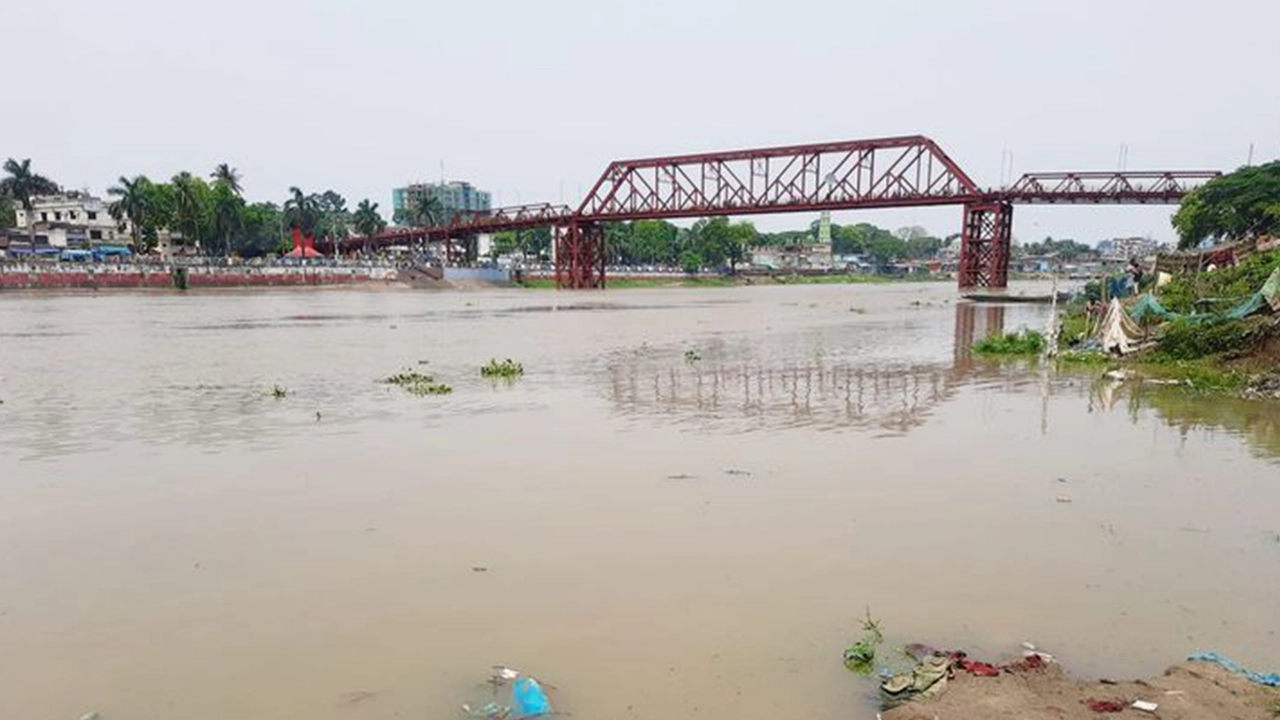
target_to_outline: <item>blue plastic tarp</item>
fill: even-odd
[[[1272,673],[1264,674],[1248,670],[1237,662],[1226,656],[1214,651],[1193,653],[1188,659],[1193,661],[1213,663],[1233,673],[1241,676],[1253,682],[1273,687],[1280,688],[1280,673]]]

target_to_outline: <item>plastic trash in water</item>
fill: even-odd
[[[513,697],[512,706],[513,716],[518,719],[538,717],[552,713],[550,702],[538,682],[532,678],[526,677],[520,677],[513,685]]]
[[[496,677],[508,681],[516,679],[520,676],[520,671],[506,666],[495,666],[494,668]]]
[[[1218,665],[1230,672],[1240,675],[1253,682],[1273,687],[1280,688],[1280,673],[1271,673],[1265,674],[1248,670],[1235,661],[1226,656],[1219,653],[1210,651],[1195,653],[1187,658],[1191,661],[1195,661],[1213,663]]]
[[[511,709],[498,703],[490,702],[483,706],[475,708],[467,704],[462,704],[462,709],[468,716],[482,720],[504,720],[510,715]]]

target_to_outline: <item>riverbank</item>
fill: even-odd
[[[398,270],[387,266],[259,266],[156,264],[60,264],[0,264],[0,291],[139,289],[187,289],[389,284],[398,281]]]
[[[883,720],[933,720],[940,717],[950,720],[1093,720],[1110,713],[1133,717],[1141,716],[1185,720],[1273,720],[1280,715],[1280,692],[1206,662],[1185,662],[1173,666],[1157,677],[1135,681],[1085,680],[1073,678],[1056,663],[986,678],[960,670],[946,685],[945,691],[933,701],[915,701],[883,712]],[[1146,704],[1147,711],[1133,705],[1138,702]]]
[[[1237,265],[1208,272],[1184,275],[1134,296],[1102,302],[1101,287],[1086,288],[1085,296],[1064,306],[1057,348],[1060,363],[1103,366],[1107,375],[1116,379],[1144,379],[1207,391],[1226,391],[1252,398],[1280,398],[1280,250],[1256,254]]]

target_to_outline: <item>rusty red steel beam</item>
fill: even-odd
[[[1101,172],[1049,172],[1024,174],[1018,181],[997,193],[1000,199],[1013,203],[1086,204],[1110,204],[1177,203],[1188,193],[1221,176],[1219,171],[1105,171]]]
[[[576,211],[578,220],[592,222],[849,209],[961,204],[982,194],[975,182],[930,138],[917,135],[615,161],[607,167]]]

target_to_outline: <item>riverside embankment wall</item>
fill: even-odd
[[[178,266],[163,264],[100,264],[74,265],[62,263],[54,265],[0,263],[0,290],[82,289],[89,290],[118,288],[125,289],[182,289],[288,286],[321,286],[395,282],[398,272],[392,267],[374,266],[300,267],[294,266],[253,267],[247,266]]]

